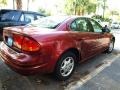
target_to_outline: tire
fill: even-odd
[[[74,71],[75,67],[76,55],[74,53],[70,52],[67,52],[63,54],[58,61],[56,65],[56,66],[55,70],[54,75],[57,80],[65,80],[69,78],[72,74]]]
[[[114,40],[111,40],[110,44],[109,45],[107,50],[106,51],[107,53],[111,53],[113,51],[114,47]]]

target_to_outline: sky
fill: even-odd
[[[58,5],[61,9],[64,4],[64,0],[34,0],[34,4],[33,2],[30,2],[29,9],[29,10],[33,11],[37,11],[39,7],[40,9],[40,7],[44,8],[49,11],[49,10],[53,12],[55,12],[57,7],[57,9],[60,9],[56,6]],[[109,10],[120,10],[120,0],[107,0],[107,4],[109,8]],[[8,8],[12,9],[13,7],[13,2],[10,2],[14,0],[8,0],[8,5],[4,8]],[[27,10],[27,0],[23,0],[23,9],[26,10]]]
[[[120,10],[120,0],[108,0],[107,3],[109,7],[109,9],[110,9],[113,10],[111,9]]]

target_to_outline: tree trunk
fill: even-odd
[[[22,0],[16,0],[16,5],[18,10],[21,10],[22,8]]]
[[[80,8],[78,8],[77,13],[78,16],[80,13]]]
[[[15,0],[13,0],[13,9],[15,9]]]
[[[30,0],[27,0],[27,12],[29,10],[29,6]]]
[[[84,13],[84,9],[83,8],[81,14],[83,17]]]

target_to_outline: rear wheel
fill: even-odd
[[[62,55],[57,63],[55,70],[55,74],[54,72],[55,77],[59,80],[65,80],[69,78],[73,72],[75,67],[76,55],[74,53],[70,52],[67,52]]]

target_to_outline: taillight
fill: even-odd
[[[26,36],[24,36],[17,34],[13,34],[14,44],[14,46],[24,51],[31,51],[29,52],[34,51],[38,51],[40,49],[40,45],[33,39]]]
[[[34,40],[30,38],[26,37],[24,37],[22,44],[22,50],[29,51],[38,51],[40,49],[40,45]]]
[[[21,49],[22,42],[24,37],[21,35],[17,34],[13,34],[14,45],[18,48]]]

